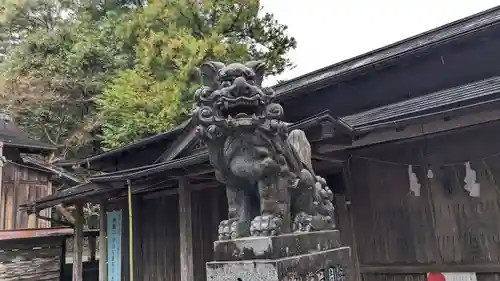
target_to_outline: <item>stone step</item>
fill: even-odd
[[[338,230],[327,230],[325,231],[299,233],[290,233],[277,236],[255,237],[250,237],[231,240],[214,241],[214,261],[233,261],[250,260],[277,259],[318,252],[337,248],[341,246],[340,234]]]

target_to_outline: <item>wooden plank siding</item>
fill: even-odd
[[[61,273],[61,257],[63,254],[63,249],[64,237],[45,237],[43,238],[32,238],[17,240],[12,240],[0,241],[0,280],[5,281],[59,281]]]
[[[134,280],[173,281],[180,281],[180,242],[178,196],[175,194],[152,198],[135,198],[133,205],[134,257]],[[194,281],[206,281],[205,263],[213,259],[213,243],[217,237],[217,228],[219,221],[227,217],[227,199],[223,188],[209,188],[192,191],[193,241]],[[123,281],[129,281],[128,255],[129,251],[127,200],[108,204],[108,211],[122,209],[123,213],[122,246],[122,273]]]
[[[199,190],[192,193],[192,204],[193,208],[192,212],[193,220],[193,244],[194,266],[194,281],[207,281],[206,277],[205,264],[210,261],[213,261],[213,242],[217,240],[218,236],[217,231],[220,221],[227,218],[228,209],[225,189],[221,187],[217,187],[215,188],[211,188]]]
[[[358,255],[363,281],[391,280],[398,281],[409,280],[414,281],[425,280],[425,273],[430,270],[463,271],[471,270],[478,272],[478,281],[499,280],[500,266],[500,184],[500,148],[497,141],[500,136],[498,126],[482,125],[457,131],[433,138],[419,140],[411,143],[385,144],[354,151],[349,162],[353,221],[357,244]],[[464,188],[466,172],[465,162],[471,161],[471,167],[475,170],[480,189],[480,197],[471,197]],[[415,196],[410,188],[407,164],[412,164],[420,185],[420,196]]]
[[[11,163],[7,163],[3,166],[2,181],[2,187],[0,197],[0,230],[24,229],[31,228],[49,228],[51,223],[45,220],[38,219],[34,216],[28,216],[26,212],[18,210],[20,205],[28,201],[32,201],[52,194],[52,186],[47,174],[28,167],[17,165]],[[51,209],[46,209],[40,212],[41,216],[51,217]]]

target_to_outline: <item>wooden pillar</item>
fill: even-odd
[[[351,204],[347,205],[348,200],[351,200],[352,196],[352,186],[350,166],[350,162],[348,161],[343,169],[342,175],[344,178],[345,188],[346,192],[346,196],[342,198],[343,200],[343,206],[344,210],[340,211],[345,213],[348,217],[346,225],[349,228],[345,230],[349,233],[350,238],[349,240],[351,244],[350,246],[351,248],[352,260],[354,267],[354,274],[355,280],[361,281],[362,277],[360,271],[360,267],[359,260],[357,243],[356,234],[354,226],[353,213],[352,215]],[[339,230],[342,231],[342,229]]]
[[[95,261],[96,261],[96,248],[97,237],[93,235],[89,235],[88,238],[88,243],[90,254],[90,261],[94,262]]]
[[[129,250],[129,279],[130,281],[134,281],[134,248],[134,241],[133,236],[134,232],[133,227],[133,207],[132,190],[131,181],[127,179],[128,193],[128,216],[129,214],[128,220],[129,226],[128,224],[129,230]]]
[[[220,196],[221,192],[219,192],[221,188],[215,187],[211,193],[212,207],[212,225],[216,230],[221,220],[220,211],[218,210],[222,209],[219,206],[220,200]],[[214,238],[218,239],[217,234]]]
[[[179,194],[178,192],[179,200],[179,211],[180,233],[180,256],[181,276],[180,281],[190,281],[194,280],[193,246],[192,235],[192,225],[191,202],[191,190],[187,178],[181,178],[179,181]]]
[[[6,229],[6,214],[5,210],[6,202],[5,202],[7,198],[3,196],[5,192],[3,188],[3,167],[5,163],[4,163],[2,158],[3,156],[3,142],[0,142],[0,230],[2,230]]]
[[[102,200],[100,203],[100,225],[99,230],[100,228],[99,245],[99,281],[107,281],[107,214],[106,209],[107,207],[106,200]]]
[[[73,244],[74,242],[73,249],[73,268],[72,281],[83,281],[83,261],[82,257],[83,247],[83,229],[84,225],[83,210],[83,203],[79,203],[75,204],[75,212],[74,216],[75,220],[74,231]]]

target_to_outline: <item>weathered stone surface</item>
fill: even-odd
[[[196,102],[192,116],[197,125],[198,135],[207,146],[210,159],[217,179],[226,185],[226,193],[228,201],[228,219],[221,222],[218,229],[219,239],[214,245],[216,261],[207,263],[207,281],[337,281],[352,280],[350,256],[350,247],[341,247],[339,231],[335,231],[333,193],[327,185],[326,180],[315,173],[311,164],[311,147],[303,131],[298,130],[288,131],[282,106],[275,101],[276,95],[272,90],[261,86],[264,75],[264,63],[253,61],[244,64],[234,63],[227,65],[217,62],[207,62],[200,67],[203,86],[195,94]]]
[[[352,267],[350,260],[350,247],[342,247],[340,248],[278,259],[235,261],[217,261],[207,263],[207,280],[210,281],[311,281],[353,281]]]
[[[218,62],[206,62],[200,68],[203,86],[195,93],[196,104],[192,114],[193,120],[197,125],[198,136],[206,143],[211,163],[215,171],[216,178],[226,185],[226,191],[228,202],[228,219],[221,221],[218,228],[219,240],[227,240],[251,236],[273,236],[293,232],[308,232],[335,229],[333,195],[325,180],[314,172],[311,163],[311,147],[304,132],[297,129],[289,132],[282,107],[276,100],[276,96],[273,90],[262,86],[265,72],[265,62],[252,61],[244,64],[238,63],[225,64]]]
[[[326,230],[328,231],[309,232],[301,233],[285,234],[277,236],[240,238],[240,239],[218,241],[214,242],[214,255],[215,261],[232,261],[262,259],[276,259],[318,252],[341,247],[340,234],[338,230]]]

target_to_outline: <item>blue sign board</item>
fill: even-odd
[[[107,247],[108,281],[121,281],[121,245],[122,223],[122,210],[107,212],[107,235],[108,233]]]

